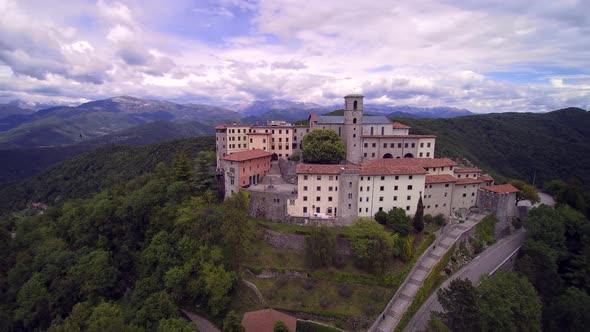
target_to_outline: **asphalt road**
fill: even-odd
[[[471,280],[474,284],[477,283],[481,275],[490,273],[498,267],[521,246],[525,239],[525,231],[522,229],[509,237],[502,239],[479,255],[472,260],[469,264],[465,266],[444,283],[440,288],[447,287],[451,280],[458,278]],[[436,292],[434,292],[422,306],[405,328],[403,332],[422,330],[426,327],[431,311],[442,311],[442,307],[437,300]]]

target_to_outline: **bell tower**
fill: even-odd
[[[344,116],[344,126],[343,130],[344,134],[344,141],[347,153],[346,160],[354,164],[359,164],[361,161],[361,143],[362,129],[363,107],[363,100],[364,96],[359,94],[351,94],[344,97],[345,101]]]

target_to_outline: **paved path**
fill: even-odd
[[[493,273],[498,267],[502,265],[507,258],[511,257],[514,252],[518,250],[524,241],[525,237],[525,230],[521,229],[510,236],[499,241],[487,249],[447,280],[439,289],[447,287],[451,280],[458,278],[471,280],[474,284],[477,283],[481,275]],[[404,332],[421,330],[425,329],[430,316],[431,311],[443,311],[442,307],[438,301],[435,291],[415,314],[404,330]]]
[[[485,214],[475,214],[468,217],[465,223],[447,226],[444,231],[428,249],[424,253],[418,260],[408,275],[406,279],[399,288],[384,310],[379,316],[369,331],[382,332],[389,332],[394,330],[404,313],[412,302],[415,295],[432,269],[446,252],[460,237],[464,233],[476,225],[479,221],[485,217]]]
[[[181,310],[197,327],[199,332],[220,332],[222,331],[218,328],[211,322],[205,318],[194,313],[181,309]]]

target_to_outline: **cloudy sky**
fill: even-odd
[[[590,0],[522,1],[450,0],[446,1],[338,0],[307,1],[297,0],[233,0],[199,1],[179,0],[79,1],[0,0],[0,102],[16,99],[40,101],[57,100],[73,102],[127,95],[185,102],[231,104],[261,99],[284,99],[329,104],[342,103],[341,97],[349,93],[363,93],[370,103],[422,106],[453,106],[478,112],[545,111],[571,106],[590,109]]]

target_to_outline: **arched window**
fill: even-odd
[[[357,118],[353,118],[353,124],[356,124],[357,122]]]
[[[353,110],[357,110],[358,102],[355,100],[353,103]]]

